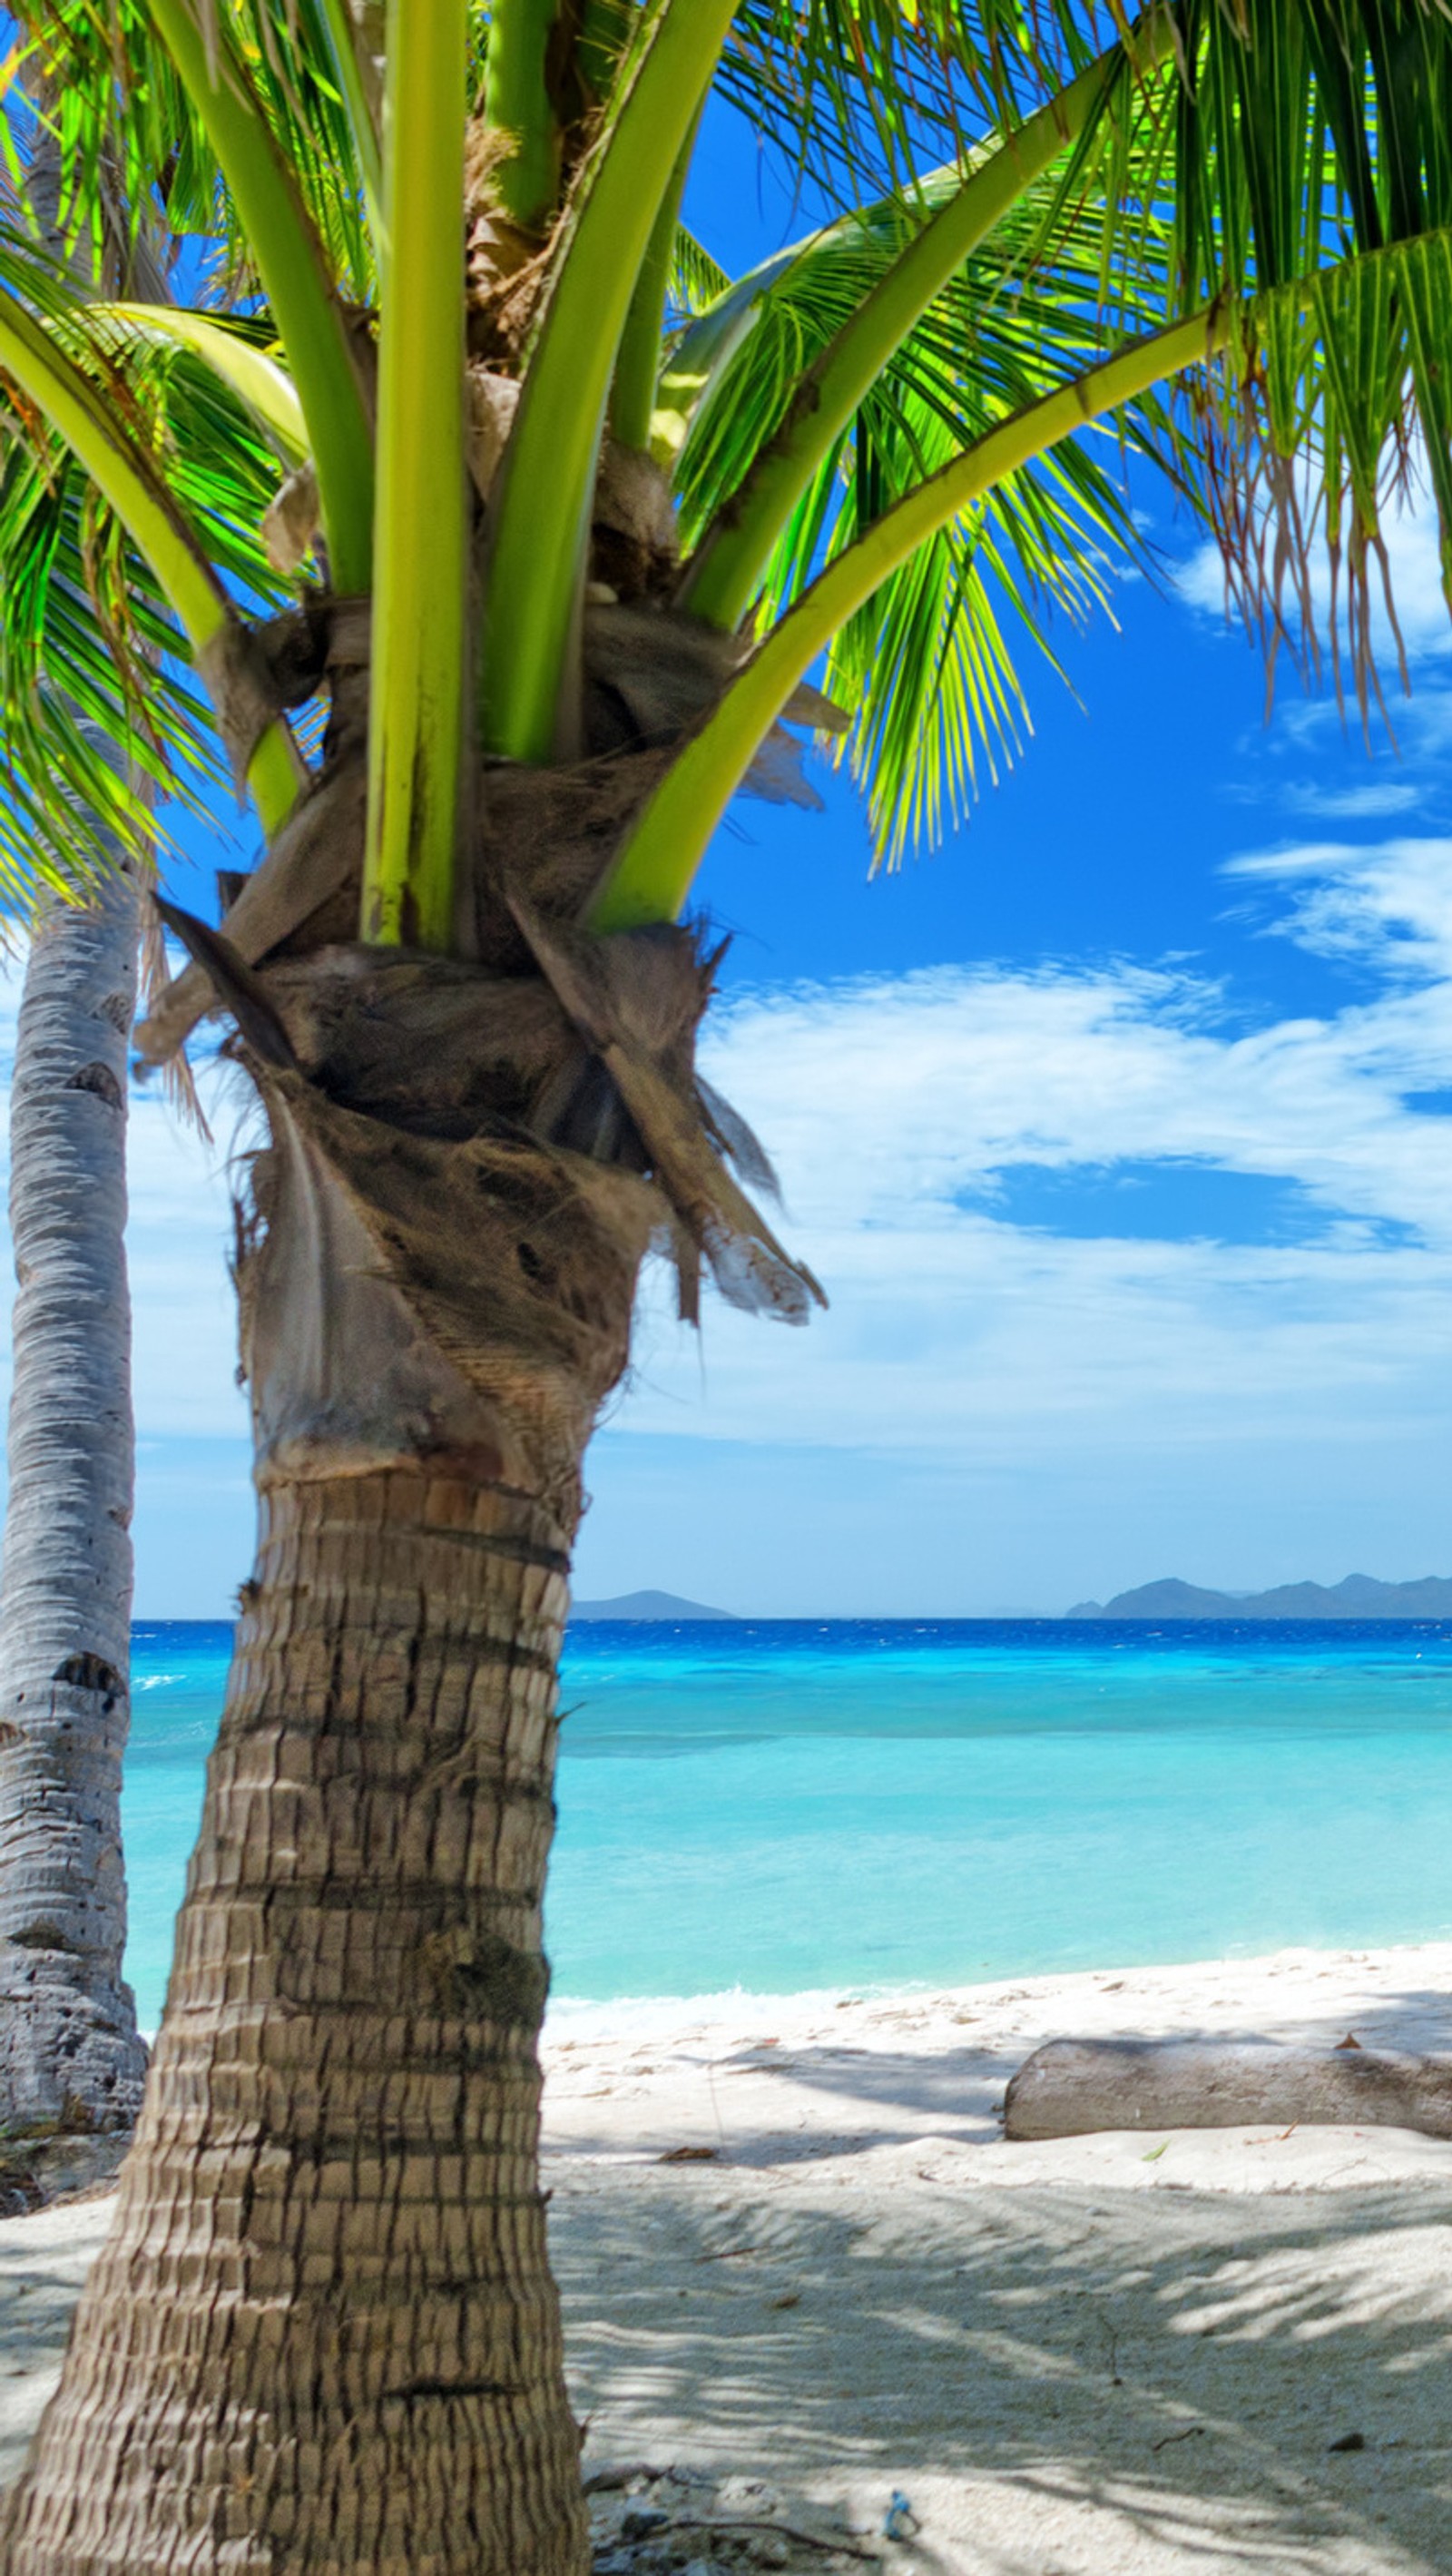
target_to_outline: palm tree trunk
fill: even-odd
[[[607,945],[588,993],[560,935],[532,931],[571,1007],[518,949],[508,971],[392,950],[333,947],[250,974],[229,942],[175,916],[228,1006],[272,1131],[239,1220],[237,1276],[262,1519],[163,2021],[113,2232],[81,2303],[61,2385],[0,2521],[4,2576],[262,2576],[584,2576],[588,2539],[538,2180],[543,1891],[552,1826],[558,1659],[586,1441],[626,1363],[638,1267],[652,1239],[675,1249],[685,1299],[695,1291],[694,1208],[720,1268],[779,1298],[788,1274],[764,1238],[737,1239],[737,1205],[694,1120],[692,1044],[711,970],[686,932]],[[680,1207],[643,1164],[681,1176]]]
[[[137,896],[133,882],[119,876],[83,908],[55,904],[33,938],[19,1016],[11,1117],[11,1217],[17,1280],[3,1576],[0,1580],[0,2132],[130,2129],[139,2107],[145,2063],[132,1996],[121,1975],[126,1919],[119,1811],[121,1761],[128,1728],[134,1450],[130,1400],[130,1315],[124,1243],[127,1049],[136,996]]]
[[[543,1889],[553,1817],[556,1673],[586,1438],[625,1361],[636,1272],[662,1203],[642,1178],[531,1138],[476,1103],[463,1135],[448,1105],[511,1006],[548,1021],[550,1063],[578,1046],[544,995],[427,961],[340,953],[302,975],[291,1026],[322,1048],[306,1072],[255,993],[237,999],[272,1133],[238,1237],[242,1345],[252,1398],[261,1522],[163,2022],[112,2238],[87,2286],[63,2376],[0,2536],[5,2576],[287,2568],[288,2576],[582,2576],[587,2536],[538,2180]]]
[[[286,2567],[290,2576],[576,2576],[585,2554],[576,2429],[567,2406],[537,2167],[542,1890],[553,1821],[556,1661],[567,1600],[568,1531],[528,1498],[451,1475],[402,1470],[271,1486],[180,1926],[166,2017],[115,2230],[83,2297],[61,2393],[47,2414],[3,2560],[9,2573]]]

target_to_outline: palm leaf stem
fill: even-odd
[[[0,364],[72,450],[149,563],[188,640],[203,676],[236,620],[233,606],[215,569],[177,510],[152,462],[130,437],[103,395],[16,299],[0,289]],[[251,750],[247,775],[264,829],[271,836],[286,818],[306,774],[287,726],[275,720]]]
[[[191,0],[148,0],[155,24],[212,143],[273,313],[308,428],[333,587],[344,593],[363,592],[370,586],[374,472],[372,431],[344,317],[311,223],[234,46],[221,23],[204,35]]]
[[[756,457],[701,539],[682,585],[681,604],[706,622],[729,632],[739,626],[756,596],[771,554],[818,470],[891,360],[954,276],[1057,158],[1081,139],[1119,80],[1151,70],[1172,50],[1173,26],[1168,10],[1158,9],[992,150],[924,226],[803,376],[780,429]]]
[[[909,492],[831,562],[749,658],[704,725],[682,751],[634,824],[593,909],[589,926],[600,934],[673,919],[679,914],[711,837],[764,738],[813,664],[848,620],[913,553],[998,482],[1094,420],[1143,394],[1163,380],[1220,352],[1232,336],[1233,308],[1212,305],[1193,317],[1142,338],[998,424],[943,469]]]
[[[678,160],[653,228],[622,333],[611,396],[611,429],[622,446],[645,454],[649,449],[660,373],[666,309],[675,262],[680,213],[696,129],[695,124]]]
[[[427,8],[406,6],[394,12],[386,58],[385,213],[390,248],[383,275],[379,361],[379,440],[367,835],[362,904],[362,937],[376,943],[446,949],[450,943],[465,707],[467,541],[463,407],[464,281],[459,245],[464,181],[464,97],[467,57],[467,0],[431,0]]]
[[[557,15],[556,0],[496,0],[490,16],[486,69],[485,104],[489,125],[512,139],[512,151],[495,167],[494,182],[503,209],[518,226],[530,232],[542,230],[556,207],[561,167],[561,136],[548,76],[550,46]]]
[[[585,564],[596,464],[608,393],[627,314],[671,177],[712,78],[733,14],[732,0],[661,0],[622,78],[566,240],[528,370],[502,473],[489,563],[489,612],[481,659],[482,734],[487,752],[537,764],[552,758],[560,741],[567,666]]]

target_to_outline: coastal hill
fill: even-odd
[[[1177,1578],[1164,1578],[1120,1594],[1104,1604],[1086,1600],[1064,1614],[1070,1619],[1251,1620],[1420,1619],[1452,1618],[1452,1579],[1429,1576],[1401,1583],[1389,1583],[1354,1573],[1332,1588],[1308,1582],[1283,1585],[1264,1592],[1240,1595],[1200,1588]]]
[[[601,1601],[576,1601],[571,1605],[570,1618],[576,1621],[618,1621],[701,1622],[734,1621],[736,1614],[699,1604],[663,1591],[647,1589]]]

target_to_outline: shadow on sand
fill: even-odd
[[[714,2067],[724,2115],[733,2065],[754,2073],[755,2124],[731,2132],[728,2162],[668,2168],[624,2162],[619,2132],[587,2162],[558,2158],[553,2232],[579,2410],[590,2421],[590,2459],[722,2464],[772,2477],[794,2494],[852,2506],[859,2530],[877,2528],[891,2488],[905,2485],[924,2514],[920,2544],[893,2562],[991,2576],[1223,2576],[1444,2576],[1452,2567],[1452,2147],[1445,2177],[1325,2191],[1215,2192],[1174,2186],[1129,2191],[1055,2183],[962,2185],[998,2124],[977,2107],[1019,2061],[1013,2046],[930,2056],[824,2047],[742,2051]],[[1449,2020],[1447,1998],[1406,1992],[1359,2016],[1363,2045],[1403,2046]],[[840,2102],[842,2119],[799,2137],[768,2118],[779,2081]],[[1344,2030],[1305,2023],[1296,2035],[1334,2042]]]

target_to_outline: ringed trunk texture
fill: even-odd
[[[537,2170],[542,1889],[553,1818],[555,1663],[567,1601],[567,1530],[529,1499],[452,1476],[403,1470],[271,1487],[179,1930],[167,2012],[116,2225],[81,2302],[61,2392],[48,2411],[9,2534],[8,2576],[44,2571],[287,2570],[287,2576],[571,2576],[587,2562],[576,2431],[567,2403]]]
[[[130,1315],[124,1242],[127,1046],[135,1002],[138,917],[135,884],[119,876],[82,909],[56,904],[33,938],[20,1005],[12,1099],[10,1208],[17,1279],[3,1576],[0,1580],[0,2135],[129,2131],[139,2109],[145,2064],[131,1992],[121,1978],[127,1915],[119,1813],[122,1757],[128,1731],[134,1448],[130,1393]]]
[[[1452,2059],[1363,2049],[1358,2045],[1323,2048],[1281,2046],[1264,2042],[1080,2042],[1061,2039],[1036,2051],[1013,2076],[1005,2097],[1005,2135],[1012,2140],[1040,2140],[1106,2131],[1229,2128],[1269,2122],[1279,2125],[1389,2125],[1437,2137],[1452,2137]]]

